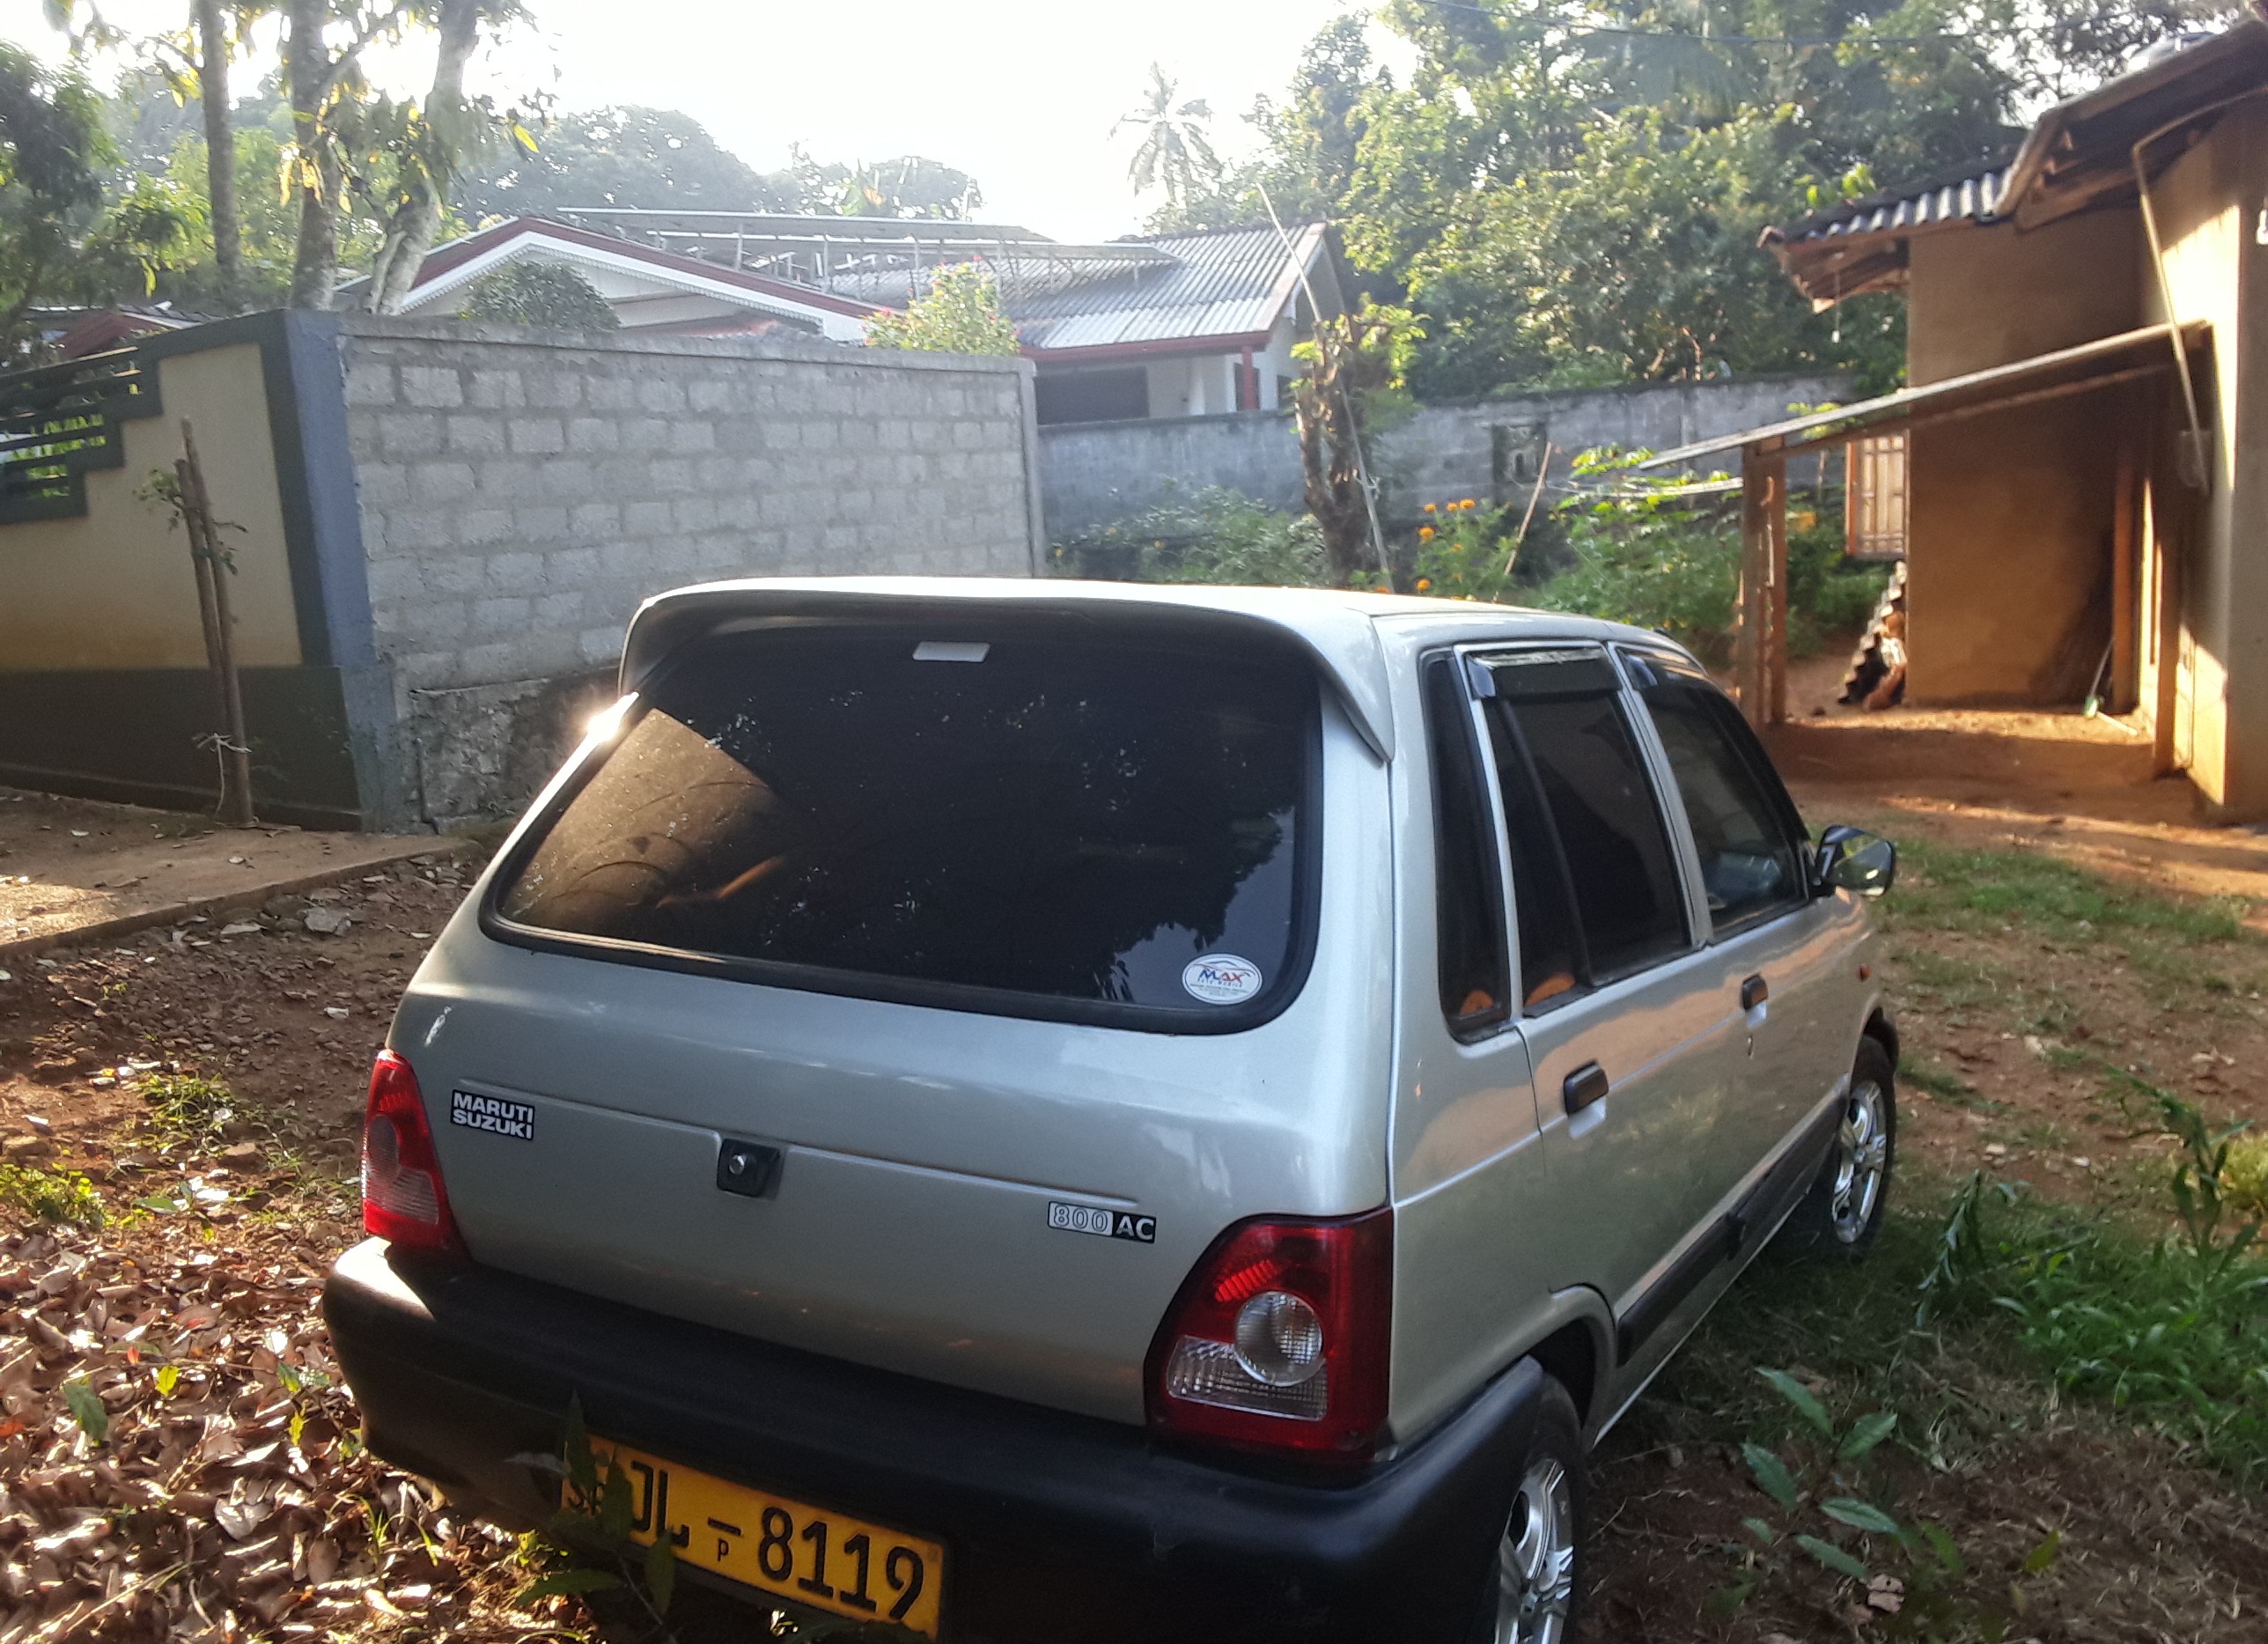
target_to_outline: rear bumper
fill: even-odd
[[[375,1451],[509,1522],[531,1522],[552,1510],[546,1493],[513,1455],[556,1452],[569,1398],[578,1396],[591,1429],[706,1471],[942,1539],[947,1546],[945,1633],[961,1644],[1047,1644],[1071,1631],[1094,1644],[1120,1640],[1457,1640],[1472,1617],[1532,1427],[1543,1375],[1523,1361],[1421,1441],[1336,1485],[1254,1474],[1159,1450],[1138,1430],[794,1352],[481,1268],[417,1263],[373,1239],[346,1252],[327,1281],[323,1308]]]

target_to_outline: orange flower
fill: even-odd
[[[1429,525],[1420,527],[1418,535],[1421,542],[1430,542],[1436,534],[1434,527]]]
[[[1476,505],[1475,499],[1467,498],[1462,500],[1458,505],[1461,509],[1468,511],[1475,509]]]
[[[1423,511],[1430,514],[1437,512],[1437,505],[1431,502],[1423,505]]]
[[[1432,586],[1430,579],[1420,578],[1417,580],[1415,586],[1418,592],[1425,592],[1430,590]]]

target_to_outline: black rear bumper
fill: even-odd
[[[416,1262],[373,1239],[347,1251],[329,1275],[323,1302],[337,1353],[377,1452],[511,1522],[530,1523],[552,1510],[547,1490],[513,1456],[556,1451],[570,1397],[578,1397],[592,1430],[703,1470],[937,1538],[947,1544],[945,1634],[961,1644],[1153,1641],[1395,1640],[1461,1640],[1478,1603],[1535,1417],[1542,1373],[1524,1361],[1418,1444],[1347,1480],[1328,1483],[1245,1471],[1160,1450],[1138,1430],[779,1348],[479,1267]]]

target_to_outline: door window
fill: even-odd
[[[1517,653],[1489,660],[1493,696],[1488,705],[1514,861],[1514,897],[1521,912],[1524,996],[1532,1007],[1630,974],[1689,947],[1686,906],[1675,858],[1611,667],[1601,653],[1572,650]]]
[[[1459,1038],[1476,1036],[1509,1014],[1498,864],[1483,782],[1480,778],[1467,700],[1449,659],[1440,658],[1428,663],[1424,678],[1434,810],[1439,984],[1442,1012]]]
[[[1784,795],[1737,710],[1713,685],[1661,660],[1629,654],[1633,677],[1667,754],[1693,836],[1713,926],[1718,934],[1803,903],[1808,893]]]

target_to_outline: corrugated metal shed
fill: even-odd
[[[1287,256],[1273,225],[1145,237],[1141,240],[1174,256],[1173,266],[1106,275],[1050,291],[1012,297],[1007,306],[1027,347],[1050,350],[1247,335],[1269,330],[1284,313],[1297,290],[1300,269],[1310,266],[1323,246],[1323,225],[1299,225],[1289,229],[1298,264]]]

